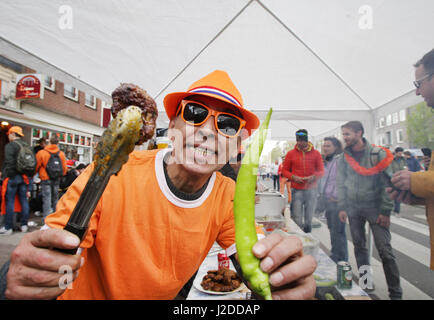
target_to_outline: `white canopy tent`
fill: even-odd
[[[132,82],[147,90],[156,100],[160,111],[159,126],[167,126],[162,100],[167,93],[185,90],[191,83],[215,69],[226,70],[242,93],[245,105],[262,119],[270,106],[274,111],[270,126],[272,140],[293,139],[295,131],[300,128],[306,128],[313,137],[323,135],[346,121],[355,119],[364,121],[368,138],[374,130],[373,113],[384,105],[391,109],[400,101],[417,101],[412,84],[414,77],[413,64],[433,47],[434,13],[434,2],[423,0],[232,0],[207,1],[203,0],[94,0],[90,1],[40,0],[36,2],[28,0],[1,0],[0,5],[0,54],[12,59],[19,54],[23,63],[60,80],[69,74],[66,80],[86,83],[95,88],[94,93],[107,100],[112,91],[122,82]],[[56,77],[56,69],[64,72]]]

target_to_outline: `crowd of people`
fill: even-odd
[[[391,299],[402,299],[398,265],[391,245],[390,216],[392,212],[399,216],[401,202],[426,205],[431,237],[431,269],[434,269],[433,238],[433,215],[434,183],[432,153],[429,148],[422,148],[423,158],[418,159],[408,150],[398,147],[393,152],[387,148],[373,145],[364,138],[364,128],[360,121],[350,121],[341,127],[344,145],[335,137],[326,137],[323,142],[321,155],[308,140],[308,131],[303,129],[296,132],[296,146],[288,152],[281,163],[279,173],[282,179],[290,182],[287,195],[290,202],[291,217],[304,232],[311,232],[313,214],[324,212],[330,233],[331,247],[331,259],[336,262],[349,260],[345,224],[348,219],[354,247],[354,252],[359,270],[363,266],[370,266],[365,228],[366,222],[370,226],[376,247],[381,259]],[[428,82],[434,73],[434,50],[428,53],[415,65],[417,79],[415,83],[417,95],[422,95],[428,107],[434,108],[434,84]],[[274,183],[273,190],[279,190]],[[366,290],[373,290],[374,286]]]
[[[236,176],[242,157],[241,144],[259,125],[259,118],[245,107],[240,93],[226,72],[217,70],[194,82],[186,91],[170,93],[162,100],[169,120],[168,136],[174,148],[133,151],[119,173],[110,180],[89,222],[88,231],[82,239],[63,229],[77,202],[92,171],[93,164],[78,177],[56,204],[58,182],[45,182],[45,193],[50,195],[44,208],[45,227],[25,236],[12,253],[10,261],[0,270],[0,297],[11,299],[175,299],[198,269],[215,241],[225,250],[233,262],[237,262],[233,205]],[[365,235],[366,221],[370,225],[383,266],[391,299],[402,299],[398,266],[391,245],[390,216],[394,206],[393,201],[426,205],[431,234],[431,247],[433,251],[434,217],[434,164],[426,159],[426,171],[408,171],[409,163],[399,160],[402,151],[395,150],[395,158],[389,149],[371,145],[365,138],[363,125],[358,121],[349,121],[341,127],[344,146],[334,137],[324,138],[323,155],[313,147],[306,129],[297,130],[295,148],[288,152],[280,166],[276,163],[260,176],[272,175],[275,190],[287,188],[292,218],[306,232],[311,232],[313,215],[318,204],[325,213],[332,241],[332,259],[336,261],[349,260],[344,223],[349,222],[358,267],[370,265]],[[301,239],[273,233],[262,237],[253,247],[252,252],[260,261],[260,268],[268,273],[274,299],[309,299],[314,296],[316,287],[313,273],[317,266],[314,257],[304,254]],[[434,107],[434,49],[416,64],[416,94],[423,96],[429,107]],[[41,181],[51,180],[47,168],[48,151],[57,152],[57,141],[53,140],[36,155]],[[12,181],[8,193],[24,198],[27,184],[24,176],[5,169],[3,174]],[[19,127],[11,127],[9,134],[10,143],[6,146],[8,154],[17,154],[19,146],[13,142],[23,136]],[[64,276],[59,270],[69,265],[71,276],[63,287]],[[8,223],[3,232],[9,230],[12,201],[8,200]],[[66,174],[62,153],[58,152],[62,167],[62,175]],[[78,248],[79,252],[74,255],[59,252]],[[430,268],[434,267],[432,255]]]
[[[345,226],[348,218],[358,268],[370,265],[364,226],[369,223],[384,269],[391,299],[402,299],[402,293],[399,278],[399,271],[390,241],[391,237],[389,229],[391,212],[399,215],[401,200],[396,198],[392,200],[386,189],[390,187],[393,174],[404,171],[415,172],[428,170],[430,159],[427,155],[421,164],[410,152],[398,147],[392,153],[389,149],[372,145],[364,137],[364,128],[360,121],[350,121],[341,127],[344,145],[334,136],[324,138],[320,154],[308,140],[308,131],[304,129],[298,130],[295,137],[297,142],[294,148],[287,153],[279,166],[277,161],[270,166],[273,179],[273,190],[285,194],[284,190],[277,185],[275,175],[279,175],[284,184],[289,184],[287,194],[292,219],[306,234],[311,232],[314,213],[323,213],[329,229],[331,244],[331,259],[336,262],[348,260],[348,250]]]
[[[5,147],[4,161],[1,173],[2,185],[2,212],[4,222],[0,229],[0,235],[11,235],[16,228],[22,232],[27,232],[29,215],[31,211],[37,216],[42,216],[44,220],[48,215],[55,211],[59,195],[65,192],[79,174],[87,167],[82,162],[75,167],[73,161],[67,160],[64,153],[58,147],[59,140],[55,134],[51,137],[48,144],[45,138],[40,138],[32,149],[25,141],[22,128],[18,126],[11,126],[7,133],[9,142]],[[20,223],[20,227],[14,225],[18,219]]]

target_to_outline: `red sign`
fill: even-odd
[[[37,74],[26,74],[17,76],[16,95],[16,99],[22,99],[37,98],[42,99],[43,95],[44,87],[41,80],[41,75]]]

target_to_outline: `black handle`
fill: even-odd
[[[64,230],[68,231],[74,234],[79,237],[79,238],[81,241],[84,237],[86,233],[87,229],[87,227],[78,227],[68,223],[64,228]],[[56,248],[57,251],[68,254],[75,255],[78,249],[79,248],[69,249],[62,249]]]

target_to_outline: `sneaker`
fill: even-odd
[[[34,221],[29,221],[28,224],[29,227],[36,227],[38,224]]]
[[[40,211],[36,211],[35,210],[34,215],[38,217],[42,216],[41,212]]]
[[[0,230],[0,234],[3,235],[11,235],[13,232],[12,228],[7,230],[7,229],[4,228],[6,227],[2,227]]]
[[[21,227],[21,232],[26,233],[28,230],[28,226],[26,225],[22,226]]]

